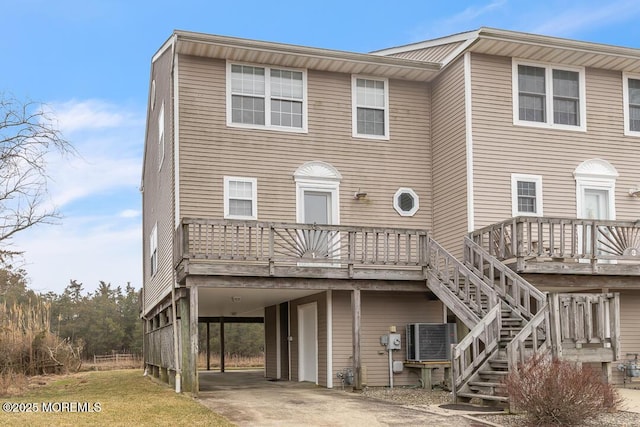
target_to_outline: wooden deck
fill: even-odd
[[[219,276],[344,279],[407,281],[426,280],[425,270],[428,262],[427,249],[428,231],[411,229],[300,224],[184,218],[176,231],[174,264],[180,283],[188,276]]]
[[[640,272],[640,221],[617,221],[543,217],[517,217],[474,231],[471,235],[472,240],[499,260],[513,267],[519,273],[535,273],[584,275],[639,276]]]

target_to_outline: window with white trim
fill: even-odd
[[[624,100],[624,109],[625,131],[625,135],[640,136],[640,75],[630,75],[625,73],[623,74],[624,82],[624,90],[623,94]]]
[[[227,124],[234,126],[242,126],[254,128],[271,128],[304,132],[307,126],[306,113],[306,71],[228,63],[227,72],[228,89]]]
[[[164,158],[165,152],[165,123],[164,104],[163,100],[158,116],[158,148],[159,162],[158,169],[160,170],[162,166]]]
[[[537,175],[511,174],[512,200],[512,216],[543,216],[542,190],[542,176]]]
[[[253,220],[257,219],[257,180],[254,178],[238,177],[232,177],[224,176],[224,219],[238,219]]]
[[[402,216],[414,216],[419,208],[419,198],[415,191],[410,188],[399,188],[394,195],[393,202],[393,206],[397,213]]]
[[[384,139],[388,139],[389,133],[388,79],[363,78],[356,76],[352,76],[352,93],[353,137],[362,137]]]
[[[155,223],[153,228],[150,234],[149,240],[150,248],[149,246],[150,252],[150,276],[153,277],[157,273],[158,267],[158,240],[157,223]]]
[[[576,68],[524,63],[513,61],[513,105],[514,123],[520,125],[549,127],[576,130],[586,130],[586,110],[584,68]]]

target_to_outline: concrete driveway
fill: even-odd
[[[311,384],[285,381],[268,381],[263,378],[263,371],[233,371],[225,373],[201,372],[199,401],[211,410],[224,416],[239,426],[426,426],[434,427],[445,426],[477,427],[488,425],[456,412],[436,411],[429,408],[415,407],[407,407],[389,402],[365,398],[359,394],[340,390],[322,388]]]

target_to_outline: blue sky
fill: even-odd
[[[640,4],[637,0],[551,1],[526,2],[513,0],[447,1],[412,0],[408,1],[285,1],[271,2],[247,0],[240,2],[205,1],[83,0],[0,0],[2,15],[0,55],[0,92],[10,93],[19,99],[46,103],[54,112],[65,137],[75,145],[81,156],[65,160],[51,158],[49,195],[63,216],[59,224],[38,227],[22,233],[13,240],[13,249],[26,251],[22,265],[28,272],[33,290],[61,292],[71,279],[81,281],[87,291],[93,291],[101,280],[123,287],[128,281],[139,289],[142,279],[141,200],[139,191],[151,57],[175,29],[357,52],[367,52],[471,30],[484,26],[556,36],[595,42],[640,48]]]

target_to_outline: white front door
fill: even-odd
[[[318,382],[317,370],[318,360],[317,329],[317,304],[315,303],[306,304],[298,306],[298,355],[299,381],[308,381],[317,384]]]
[[[611,213],[612,214],[610,189],[604,188],[594,188],[584,187],[582,195],[582,210],[581,215],[582,219],[603,220],[613,219]],[[591,226],[587,226],[586,235],[586,239],[585,254],[592,254],[591,246],[592,248],[592,231]],[[596,251],[600,254],[600,249]],[[598,240],[600,237],[596,237]]]

